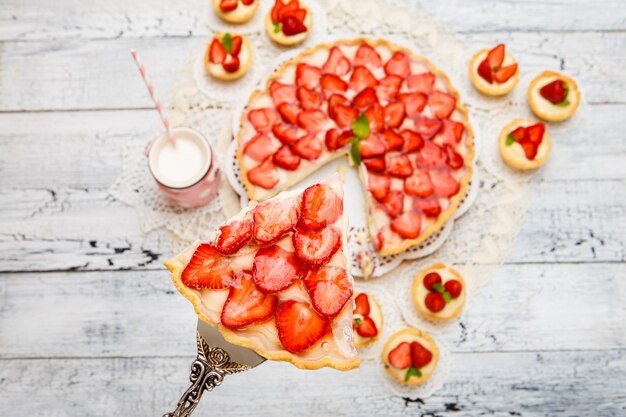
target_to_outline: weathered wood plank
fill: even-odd
[[[175,356],[192,350],[196,316],[190,305],[174,288],[165,269],[159,271],[89,272],[34,274],[7,274],[0,281],[0,358]],[[498,270],[490,285],[473,298],[468,310],[459,324],[445,329],[441,336],[454,352],[612,349],[626,346],[626,280],[626,264],[590,264],[583,268],[573,264],[551,265],[521,265],[506,265]]]
[[[0,111],[41,110],[145,108],[152,105],[127,53],[132,47],[139,50],[159,90],[163,92],[172,85],[176,75],[188,58],[199,51],[207,37],[94,40],[67,39],[43,42],[4,42],[0,51],[0,58],[4,64],[0,67]],[[545,69],[562,69],[576,78],[583,88],[586,99],[592,102],[610,102],[623,103],[626,95],[626,75],[620,69],[626,67],[626,55],[616,52],[626,50],[626,32],[595,33],[524,33],[516,32],[504,34],[467,34],[468,43],[476,49],[504,40],[520,62],[525,74],[532,74]],[[472,54],[468,50],[468,60]]]
[[[105,2],[87,3],[71,0],[63,0],[41,8],[38,1],[5,0],[0,15],[0,40],[32,40],[56,38],[94,38],[198,36],[207,34],[207,14],[212,12],[207,2],[202,0],[184,1],[134,1],[130,3],[122,0],[114,0]],[[602,7],[589,7],[589,3],[581,0],[564,2],[557,0],[550,0],[541,2],[477,1],[450,0],[436,3],[425,0],[405,0],[398,3],[426,12],[441,22],[461,32],[538,31],[606,31],[623,30],[626,26],[622,3],[618,0],[603,1]]]
[[[410,401],[391,395],[379,379],[379,370],[370,365],[351,372],[324,371],[304,372],[286,364],[268,363],[246,373],[228,377],[214,392],[206,394],[196,411],[197,415],[251,416],[335,415],[340,416],[459,416],[574,416],[601,415],[606,417],[623,416],[626,411],[626,397],[623,391],[623,375],[626,370],[626,349],[606,351],[481,353],[456,354],[446,384],[429,399]],[[50,359],[0,361],[0,406],[18,416],[33,415],[52,417],[131,415],[139,417],[160,415],[172,409],[188,383],[187,376],[193,353],[189,350],[188,356],[170,358]]]

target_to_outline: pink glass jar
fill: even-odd
[[[176,145],[172,144],[166,134],[161,135],[150,142],[146,151],[149,169],[158,186],[165,195],[183,207],[189,208],[202,206],[207,204],[217,195],[220,179],[218,163],[211,146],[204,136],[192,129],[179,127],[171,130],[176,139]]]

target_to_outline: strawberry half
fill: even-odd
[[[441,168],[445,166],[447,161],[447,156],[443,148],[430,141],[426,141],[422,147],[419,151],[417,155],[417,165],[424,168],[429,169],[434,169]]]
[[[389,363],[394,367],[398,369],[404,369],[408,368],[411,364],[411,353],[410,344],[407,342],[402,342],[392,350],[389,352],[388,359]]]
[[[366,139],[360,142],[360,153],[362,158],[370,158],[379,156],[384,154],[386,150],[385,143],[380,139],[378,135],[374,135],[370,134]]]
[[[382,137],[385,143],[386,149],[388,151],[401,150],[404,144],[404,140],[402,136],[390,129],[383,131]]]
[[[430,272],[425,275],[423,279],[423,283],[424,287],[428,289],[429,291],[433,291],[433,286],[438,283],[440,284],[442,283],[442,279],[439,273],[435,272]]]
[[[337,75],[342,76],[346,74],[350,71],[351,67],[350,61],[346,58],[341,49],[336,46],[331,49],[328,58],[324,65],[322,67],[322,71],[325,73],[329,73]]]
[[[436,313],[444,309],[446,304],[445,300],[441,294],[437,292],[431,292],[426,295],[424,302],[426,307],[432,312]]]
[[[442,119],[448,118],[452,113],[456,106],[456,98],[449,94],[439,91],[435,91],[429,95],[428,100],[428,104],[432,110],[435,117]]]
[[[566,99],[567,95],[566,85],[563,80],[557,79],[547,84],[540,89],[540,95],[553,104],[557,104],[562,102]]]
[[[493,82],[493,72],[488,60],[484,59],[479,65],[477,69],[477,71],[480,77],[481,77],[490,84],[494,83]]]
[[[227,55],[222,64],[222,66],[226,72],[233,73],[237,71],[240,67],[240,61],[238,57],[230,54],[228,55]]]
[[[353,136],[352,130],[346,130],[342,132],[337,129],[333,128],[327,131],[325,135],[325,144],[328,150],[336,150],[345,146],[350,143],[350,141]]]
[[[228,296],[222,310],[221,317],[221,323],[226,327],[232,329],[238,329],[254,323],[266,321],[274,316],[278,303],[277,296],[265,294],[257,289],[250,272],[243,271],[238,273],[235,282],[230,288]]]
[[[499,68],[495,73],[494,77],[497,82],[500,83],[504,83],[514,76],[514,75],[517,71],[518,65],[516,64],[511,64],[511,65]]]
[[[365,109],[374,104],[379,102],[376,93],[375,89],[371,87],[366,87],[356,95],[353,99],[352,103],[354,107],[361,110]]]
[[[262,243],[269,243],[276,240],[294,228],[298,220],[298,210],[295,203],[290,200],[278,200],[276,201],[267,201],[256,206],[253,213],[254,227],[254,236],[256,240]]]
[[[315,109],[320,107],[323,101],[321,95],[317,92],[312,90],[305,87],[299,87],[297,90],[297,97],[300,103],[300,105],[304,110]]]
[[[447,281],[444,286],[445,290],[450,294],[451,298],[455,299],[459,297],[462,291],[462,284],[457,280],[453,279]]]
[[[211,244],[200,244],[195,251],[186,267],[183,271],[181,276],[183,284],[191,288],[197,288],[220,289],[227,288],[232,282],[234,274],[228,260]]]
[[[526,157],[530,160],[534,160],[538,152],[538,144],[534,143],[527,139],[521,140],[523,141],[518,142],[522,147],[524,151]]]
[[[278,115],[274,109],[270,108],[260,108],[251,110],[248,114],[248,119],[254,127],[258,132],[267,132],[271,130],[275,122],[278,121]]]
[[[296,87],[293,85],[289,85],[285,84],[275,81],[270,84],[270,94],[272,98],[274,105],[278,106],[283,103],[294,103],[296,100]]]
[[[365,338],[369,338],[374,337],[378,334],[378,330],[374,321],[369,317],[363,317],[360,321],[356,329],[357,334]]]
[[[297,124],[298,120],[298,116],[302,111],[298,105],[285,102],[277,106],[278,112],[284,121],[288,123],[293,125]]]
[[[424,199],[420,198],[414,198],[412,202],[412,206],[415,211],[423,213],[426,217],[437,217],[441,212],[441,206],[438,199],[434,196],[429,198]]]
[[[309,230],[317,231],[329,225],[333,225],[343,212],[343,202],[331,187],[326,184],[316,184],[307,188],[302,195],[300,219],[299,224]]]
[[[243,149],[243,153],[248,156],[255,160],[260,161],[264,160],[274,152],[275,147],[270,137],[262,133],[259,133],[256,135],[246,143]]]
[[[297,117],[297,124],[310,132],[317,132],[322,129],[323,126],[327,119],[326,113],[320,110],[316,109],[302,111]]]
[[[333,119],[337,124],[339,128],[343,128],[350,127],[357,118],[359,116],[359,112],[355,109],[348,106],[338,105],[333,108]]]
[[[272,133],[284,144],[289,145],[293,145],[308,133],[304,130],[298,127],[287,124],[281,123],[276,123],[272,128]]]
[[[416,132],[420,135],[422,139],[426,140],[430,140],[441,130],[443,123],[439,120],[422,117],[415,120],[415,128]]]
[[[349,84],[351,88],[355,91],[360,91],[365,88],[370,87],[375,87],[378,85],[378,81],[370,71],[366,67],[362,66],[356,66],[350,78]]]
[[[347,83],[337,76],[332,74],[323,74],[320,79],[320,86],[321,84],[323,94],[325,98],[330,98],[333,94],[346,92],[348,87]]]
[[[397,233],[404,238],[409,239],[413,239],[418,237],[420,233],[421,227],[421,216],[417,213],[412,211],[408,211],[395,218],[391,223],[391,229]]]
[[[384,107],[384,121],[385,125],[389,128],[393,128],[397,127],[401,125],[404,119],[405,115],[405,104],[401,101],[398,101],[390,103]]]
[[[276,171],[276,167],[272,161],[272,157],[269,157],[258,165],[247,172],[247,176],[249,181],[253,184],[265,189],[271,189],[277,184],[279,180],[278,175]]]
[[[407,156],[403,154],[398,154],[396,155],[388,156],[387,161],[387,171],[390,176],[401,178],[405,178],[411,175],[413,171],[413,166],[412,168],[411,162]]]
[[[223,254],[228,255],[233,254],[248,243],[252,236],[253,225],[253,221],[249,219],[240,219],[221,226],[219,229],[219,235],[216,244],[216,248]]]
[[[288,145],[283,145],[273,156],[273,160],[274,164],[286,170],[292,171],[297,169],[299,165],[301,160],[299,156],[293,153]]]
[[[330,226],[316,232],[307,230],[299,227],[293,234],[293,242],[298,260],[311,267],[318,267],[326,264],[335,253],[341,246],[340,234],[335,227]]]
[[[287,36],[293,36],[307,31],[307,28],[303,21],[300,18],[293,15],[287,15],[281,21],[282,25],[282,29],[283,33]],[[304,14],[306,15],[306,10]]]
[[[447,160],[447,164],[451,169],[456,170],[462,168],[464,165],[464,160],[462,156],[456,152],[452,146],[446,144],[444,147],[444,151],[446,152]]]
[[[402,191],[396,190],[392,190],[388,192],[385,198],[381,200],[381,204],[383,209],[389,216],[389,217],[394,218],[401,214],[403,210],[404,196]]]
[[[233,36],[232,39],[232,46],[230,54],[235,57],[239,57],[238,56],[241,50],[243,40],[241,36]]]
[[[390,75],[380,80],[378,85],[376,89],[378,97],[382,100],[390,101],[396,97],[398,93],[403,82],[403,78],[395,75]]]
[[[224,47],[218,39],[213,39],[210,46],[209,51],[209,59],[211,63],[218,64],[222,64],[224,61],[227,55],[226,49]]]
[[[385,73],[388,75],[395,75],[403,78],[407,77],[410,73],[410,62],[409,58],[405,53],[401,51],[396,51],[389,60],[384,67]]]
[[[407,194],[416,196],[424,198],[431,196],[434,192],[433,185],[430,178],[428,172],[422,170],[416,169],[411,176],[405,179],[404,184],[404,190]]]
[[[364,293],[359,293],[355,298],[355,303],[356,307],[355,308],[354,313],[362,316],[366,316],[370,314],[370,308],[369,297]]]
[[[418,150],[423,146],[424,142],[420,135],[410,130],[406,129],[400,132],[400,134],[404,140],[404,144],[402,150],[405,153],[409,153],[414,152]]]
[[[499,44],[488,52],[486,59],[490,67],[493,71],[497,71],[501,66],[505,58],[505,44]]]
[[[542,142],[545,131],[545,125],[542,123],[538,123],[533,125],[526,127],[526,131],[528,136],[528,138],[531,142],[539,145]]]
[[[373,173],[368,173],[368,189],[376,200],[383,201],[388,194],[390,189],[391,181],[388,176],[372,174]]]
[[[434,85],[436,78],[434,74],[430,72],[426,72],[416,75],[412,75],[407,78],[407,83],[408,89],[412,92],[417,92],[429,95],[433,90]]]
[[[291,300],[280,303],[276,312],[276,323],[279,339],[286,350],[292,353],[297,353],[306,350],[323,337],[330,331],[330,323],[328,319],[321,316],[307,303]]]
[[[430,363],[432,359],[432,353],[418,342],[414,341],[410,343],[411,357],[411,365],[415,368],[419,369],[422,368]]]
[[[318,158],[321,154],[323,150],[322,144],[321,140],[317,138],[314,134],[310,134],[305,136],[292,146],[291,151],[302,158],[309,160],[314,160]]]
[[[320,268],[310,270],[306,277],[303,280],[304,285],[311,299],[313,305],[317,312],[326,317],[334,317],[339,313],[353,294],[353,290],[351,281],[345,269],[340,267],[326,265]]]
[[[460,188],[459,184],[449,171],[445,170],[443,171],[430,171],[431,181],[432,181],[435,195],[442,197],[450,197],[458,193]]]
[[[367,109],[364,113],[368,119],[370,127],[370,132],[375,133],[382,132],[384,125],[384,111],[381,105],[377,103],[375,103]]]
[[[404,103],[405,107],[406,117],[413,118],[419,116],[422,111],[426,105],[428,100],[427,96],[422,93],[405,93],[399,95],[400,100]]]
[[[286,251],[277,245],[273,245],[259,249],[254,258],[253,265],[253,276],[256,286],[264,293],[271,294],[285,289],[295,281],[301,277],[302,269],[293,252]]]
[[[328,113],[331,118],[335,117],[334,108],[340,105],[349,106],[350,106],[350,101],[346,97],[341,94],[333,94],[328,100]]]
[[[319,86],[322,73],[320,69],[314,66],[302,63],[299,63],[296,68],[296,76],[295,78],[297,87],[305,87],[309,89],[314,89]]]
[[[365,44],[363,44],[358,48],[353,61],[354,66],[364,66],[372,68],[377,68],[382,66],[382,61],[380,56],[372,46]]]
[[[464,132],[464,125],[461,123],[447,119],[443,120],[443,128],[441,131],[442,142],[445,144],[454,145],[460,143]]]
[[[221,0],[219,5],[220,9],[224,12],[228,12],[232,11],[236,9],[238,5],[238,0]]]

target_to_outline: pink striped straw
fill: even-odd
[[[131,49],[131,54],[135,62],[147,88],[149,92],[151,98],[154,103],[156,108],[163,123],[165,129],[170,140],[175,147],[176,143],[176,138],[171,132],[169,120],[168,120],[163,111],[162,103],[155,97],[154,88],[153,84],[149,81],[144,65],[140,62],[136,51]]]

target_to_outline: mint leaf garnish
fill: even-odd
[[[515,142],[515,138],[512,134],[508,134],[505,142],[506,146],[510,146]]]
[[[358,318],[354,318],[354,325],[357,327],[361,324],[362,320],[363,319]]]
[[[369,136],[370,132],[369,120],[365,114],[361,114],[352,124],[352,129],[353,133],[356,137],[360,139],[364,139]]]
[[[360,140],[359,138],[355,136],[356,137],[352,137],[351,141],[350,154],[352,161],[355,166],[359,166],[361,162],[360,148],[361,148],[360,144]]]
[[[443,294],[445,290],[443,285],[440,283],[436,283],[432,285],[432,289],[441,294]]]
[[[407,382],[408,382],[410,378],[414,376],[418,377],[422,377],[422,374],[420,370],[411,366],[410,366],[407,371],[405,375],[404,381]]]
[[[497,72],[499,69],[499,67],[497,66],[495,66],[491,69],[495,72]]]
[[[569,100],[565,99],[564,100],[560,102],[555,104],[557,106],[561,107],[565,107],[569,105],[570,104]]]
[[[229,34],[231,33],[227,33],[222,37],[221,42],[225,49],[227,53],[231,53],[233,45],[232,36]]]
[[[278,21],[277,23],[274,23],[274,30],[273,28],[274,33],[279,33],[281,30],[281,25]]]
[[[568,99],[567,99],[569,92],[569,87],[567,83],[563,82],[563,87],[565,91],[564,99],[560,102],[555,104],[556,105],[562,107],[568,106],[570,103]]]
[[[443,297],[447,305],[451,300],[451,296],[449,292],[448,291],[444,291],[443,293]]]

